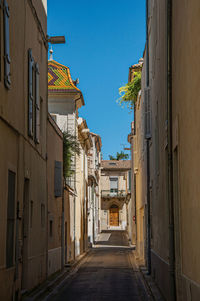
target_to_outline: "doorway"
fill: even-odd
[[[119,207],[116,205],[112,205],[110,208],[110,226],[119,226]]]

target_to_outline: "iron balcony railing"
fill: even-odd
[[[101,192],[101,196],[105,198],[119,197],[120,199],[120,197],[123,198],[127,196],[128,192],[124,190],[112,189],[108,190],[102,190]]]

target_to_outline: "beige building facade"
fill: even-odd
[[[197,201],[200,194],[198,188],[199,163],[200,157],[198,151],[199,142],[198,135],[199,117],[198,119],[199,106],[198,97],[199,93],[198,78],[198,68],[195,67],[199,49],[199,37],[197,33],[199,29],[199,20],[198,13],[200,9],[199,1],[149,1],[147,3],[147,35],[142,72],[142,88],[135,107],[135,125],[137,138],[136,147],[137,152],[134,156],[134,160],[144,156],[144,165],[140,161],[136,177],[136,208],[137,206],[137,193],[139,193],[139,199],[144,201],[147,205],[146,210],[145,234],[136,245],[141,256],[141,244],[145,252],[144,260],[152,277],[159,287],[161,292],[166,300],[199,300],[200,296],[200,261],[198,256],[200,248],[198,237],[199,217],[200,209]],[[141,186],[146,187],[142,193]]]
[[[144,96],[141,90],[138,94],[137,100],[134,106],[134,121],[131,125],[131,134],[129,134],[128,139],[131,145],[131,150],[132,156],[131,160],[132,164],[132,178],[131,201],[133,205],[133,209],[132,238],[134,244],[136,244],[136,254],[139,261],[144,265],[146,258],[146,234],[147,212],[147,200],[146,196],[147,188],[146,169],[147,165],[146,160],[146,154],[145,131],[145,117]],[[145,74],[142,70],[143,63],[143,59],[141,59],[138,64],[133,65],[129,69],[129,82],[133,80],[135,72],[142,72],[142,78],[141,80],[143,85],[145,81]]]
[[[199,236],[200,218],[200,188],[198,179],[200,175],[200,156],[199,152],[200,144],[199,136],[200,122],[199,116],[200,108],[199,98],[200,90],[198,82],[200,73],[199,68],[196,68],[196,59],[200,50],[200,37],[198,33],[200,28],[199,19],[200,4],[198,0],[182,2],[177,0],[172,2],[172,16],[170,16],[172,24],[171,39],[172,47],[171,62],[172,66],[171,71],[173,83],[171,99],[172,105],[172,147],[173,169],[173,191],[174,213],[175,267],[177,297],[181,300],[196,300],[200,299],[200,260],[199,256],[200,250]]]
[[[127,207],[130,199],[130,194],[129,179],[131,166],[129,160],[102,160],[101,163],[101,209],[100,230],[127,230],[128,215],[128,211]]]
[[[48,117],[47,132],[47,177],[48,199],[48,207],[47,211],[48,215],[47,217],[48,231],[48,276],[62,269],[62,258],[64,255],[64,247],[62,243],[62,236],[64,232],[62,218],[63,220],[63,167],[62,163],[63,159],[63,136],[61,131],[49,113]]]
[[[46,39],[47,25],[47,17],[42,1],[8,1],[1,2],[0,15],[1,22],[0,27],[0,51],[0,134],[1,138],[0,147],[0,176],[1,180],[0,191],[1,199],[0,222],[0,239],[1,243],[0,258],[0,299],[6,301],[20,298],[21,292],[30,289],[44,280],[46,276],[46,217],[47,199],[46,176],[46,134],[47,104],[46,81],[47,43]],[[38,241],[38,231],[41,235]],[[33,85],[33,78],[37,79]],[[38,19],[34,18],[36,12]]]
[[[101,189],[100,184],[101,172],[100,168],[101,160],[101,150],[102,144],[100,136],[94,133],[90,132],[90,134],[92,142],[92,146],[89,151],[88,154],[88,213],[87,211],[88,219],[88,242],[91,244],[95,243],[100,232],[100,211],[101,203],[100,205],[101,200],[100,195]]]
[[[89,130],[86,121],[82,118],[78,117],[78,138],[80,145],[80,156],[77,156],[77,171],[76,175],[77,183],[77,189],[76,210],[76,214],[75,218],[76,226],[75,240],[76,252],[76,256],[78,256],[87,250],[88,246],[88,226],[87,221],[88,199],[88,152],[92,146],[92,142]]]
[[[88,243],[87,226],[87,210],[88,196],[87,192],[88,182],[88,168],[87,155],[92,143],[86,121],[78,116],[78,109],[85,104],[81,91],[77,88],[76,84],[71,77],[69,68],[50,59],[48,65],[48,83],[49,99],[48,106],[50,114],[62,132],[65,132],[71,135],[76,140],[80,147],[80,155],[76,154],[72,156],[71,168],[72,172],[71,176],[67,178],[64,187],[64,228],[65,254],[65,263],[71,262],[85,251],[86,251]]]

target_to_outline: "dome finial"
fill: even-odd
[[[53,50],[51,45],[50,54],[50,58],[49,59],[50,61],[53,60]]]

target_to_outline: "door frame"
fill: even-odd
[[[119,225],[119,206],[118,206],[115,204],[114,204],[110,206],[109,211],[109,226],[112,227],[113,226],[114,227],[118,227]],[[116,209],[117,212],[116,212],[118,215],[118,224],[116,225],[111,225],[111,211],[112,209]]]

